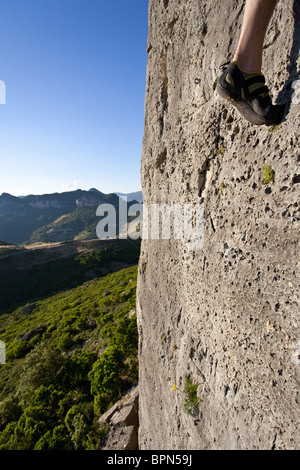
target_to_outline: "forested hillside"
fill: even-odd
[[[138,368],[137,347],[138,340],[136,324],[135,306],[137,267],[133,266],[98,279],[94,279],[69,290],[25,306],[21,306],[11,313],[0,316],[0,337],[6,346],[6,364],[0,365],[0,450],[34,450],[96,449],[108,430],[106,425],[98,426],[97,421],[100,415],[122,396],[127,389],[137,381]]]
[[[140,248],[140,240],[135,241],[130,240],[96,240],[55,244],[37,245],[27,248],[15,246],[1,246],[0,251],[0,314],[11,312],[21,305],[47,297],[53,294],[79,285],[84,282],[138,263]]]

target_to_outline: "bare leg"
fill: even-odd
[[[225,68],[217,83],[217,91],[220,96],[236,107],[239,112],[251,123],[255,125],[272,125],[279,124],[284,117],[285,109],[285,105],[273,105],[272,100],[265,82],[265,78],[261,72],[263,52],[263,45],[268,26],[278,0],[246,0],[244,17],[241,32],[237,49],[233,59],[227,68]]]
[[[252,73],[261,71],[262,65],[262,53],[264,40],[268,25],[273,13],[277,0],[246,0],[245,13],[240,37],[237,49],[233,61],[237,63],[242,70],[249,73]]]

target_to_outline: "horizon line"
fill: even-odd
[[[0,197],[4,195],[7,195],[18,198],[23,198],[31,196],[42,196],[58,194],[71,193],[71,192],[82,191],[88,192],[91,191],[97,191],[101,193],[106,195],[113,194],[128,195],[133,193],[142,192],[142,189],[135,190],[133,191],[123,192],[119,191],[103,192],[94,187],[89,188],[91,189],[83,189],[79,188],[66,190],[57,191],[44,193],[31,193],[20,195],[16,195],[5,191],[0,194]]]

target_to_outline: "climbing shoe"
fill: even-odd
[[[236,63],[232,62],[228,64],[228,68],[226,63],[225,68],[217,83],[217,91],[220,96],[236,107],[239,112],[251,123],[257,125],[273,125],[278,124],[283,120],[285,109],[285,105],[273,105],[268,88],[265,84],[265,79],[262,73],[246,73],[241,70]]]

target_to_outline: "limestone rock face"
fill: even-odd
[[[135,386],[118,402],[99,418],[98,424],[107,423],[110,428],[109,432],[103,442],[99,446],[99,450],[113,451],[128,450],[138,450],[138,429],[139,425],[138,420],[138,403],[139,399],[138,390],[138,386]]]
[[[300,449],[299,422],[300,338],[299,323],[299,205],[300,173],[299,131],[300,91],[299,71],[300,20],[299,1],[279,1],[266,36],[263,71],[274,100],[287,103],[286,118],[279,127],[252,126],[216,95],[215,88],[221,64],[231,59],[237,43],[243,15],[244,2],[227,0],[150,0],[145,120],[141,175],[145,208],[150,212],[154,204],[160,204],[199,207],[204,209],[203,242],[193,250],[185,241],[174,236],[143,239],[139,272],[137,310],[140,339],[139,420],[139,447],[145,449]],[[196,385],[199,403],[192,411],[183,405],[196,396],[185,392],[186,375]]]

